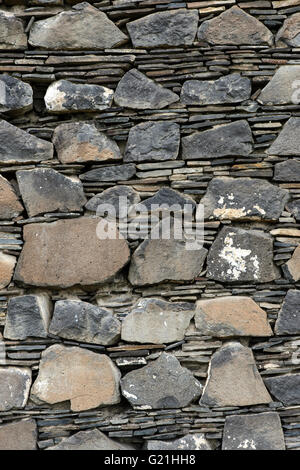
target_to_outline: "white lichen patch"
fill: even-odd
[[[46,106],[46,108],[50,111],[61,111],[63,108],[63,102],[64,104],[66,94],[62,91],[58,90],[61,84],[60,80],[56,82],[52,83],[48,88],[44,98]]]
[[[245,440],[241,442],[238,446],[238,450],[240,448],[245,449],[249,449],[256,450],[256,446],[254,440],[252,439],[245,439]]]
[[[130,399],[129,398],[136,400],[137,398],[137,396],[128,392],[125,390],[123,390],[123,394],[126,398]]]
[[[240,278],[241,274],[246,272],[250,258],[249,257],[251,254],[251,250],[239,248],[234,246],[233,238],[232,238],[235,234],[231,231],[225,238],[224,243],[224,247],[220,253],[219,256],[229,264],[230,268],[227,269],[227,273],[232,279],[237,280]]]

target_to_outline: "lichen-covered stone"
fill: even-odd
[[[36,450],[37,434],[37,428],[35,420],[31,419],[23,419],[25,420],[16,421],[1,425],[0,428],[0,451],[6,450],[5,451],[9,450],[28,451]]]
[[[285,124],[282,130],[279,135],[272,144],[266,151],[269,155],[297,156],[299,155],[300,139],[300,117],[291,117]]]
[[[94,196],[87,202],[85,206],[87,210],[95,212],[99,216],[104,216],[106,211],[107,211],[108,205],[113,207],[115,213],[109,214],[113,217],[121,218],[121,219],[127,216],[134,205],[140,202],[140,194],[129,186],[122,185],[109,188],[98,194]]]
[[[27,403],[32,380],[31,369],[26,367],[8,367],[0,366],[0,411],[8,411],[12,409],[24,408]]]
[[[285,65],[278,68],[275,73],[269,82],[263,89],[260,94],[258,98],[259,103],[264,105],[295,104],[295,100],[297,101],[296,91],[295,86],[295,81],[300,79],[300,65]],[[300,97],[298,97],[298,101],[300,101]]]
[[[6,74],[2,74],[4,75],[0,75],[0,112],[14,115],[17,114],[22,114],[32,109],[33,103],[33,92],[30,84],[24,82],[16,78]]]
[[[274,165],[274,178],[272,178],[276,181],[289,182],[300,182],[300,160],[291,158],[291,159],[281,162],[278,163]]]
[[[0,220],[6,220],[11,219],[16,217],[23,212],[23,207],[18,198],[11,184],[7,180],[7,179],[0,175]]]
[[[206,439],[205,434],[201,433],[195,433],[191,434],[187,434],[187,435],[171,441],[155,440],[146,440],[146,449],[158,451],[162,450],[166,451],[171,450],[213,450],[213,446],[210,440]]]
[[[16,257],[2,252],[0,252],[0,288],[2,289],[8,286],[12,279],[13,274],[15,265],[16,263]]]
[[[279,312],[277,320],[275,324],[275,331],[277,335],[296,335],[300,333],[300,291],[296,290],[290,289],[287,293],[285,297],[280,311]]]
[[[286,47],[291,46],[296,48],[300,46],[300,33],[299,35],[300,27],[300,13],[296,13],[287,17],[283,23],[282,27],[279,30],[275,38],[276,46],[279,47]]]
[[[128,164],[108,166],[105,166],[94,169],[80,175],[80,180],[84,181],[115,182],[128,180],[136,174],[136,168],[134,164],[128,162]]]
[[[103,433],[99,429],[95,429],[80,431],[69,437],[61,439],[63,440],[54,446],[46,448],[49,450],[56,450],[54,451],[63,450],[71,450],[75,451],[80,450],[80,451],[91,450],[101,450],[105,451],[112,450],[133,450],[133,447],[127,444],[124,444],[117,441],[109,438]]]
[[[24,24],[22,20],[16,17],[13,13],[6,11],[0,11],[0,50],[23,50],[27,48],[27,36],[24,30]]]
[[[268,377],[263,380],[272,396],[274,396],[276,400],[282,402],[284,406],[299,405],[300,397],[300,373],[290,374],[282,375],[274,377]]]

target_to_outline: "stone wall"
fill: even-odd
[[[73,0],[3,0],[0,6],[0,234],[0,449],[85,449],[300,449],[300,246],[300,93],[300,0],[221,0],[188,2],[163,0],[106,0],[80,4]],[[204,248],[187,250],[183,240],[146,239],[147,225],[141,214],[144,230],[126,237],[102,240],[96,234],[99,221],[97,207],[102,203],[116,204],[119,196],[127,197],[133,210],[143,203],[191,204],[194,211],[194,228],[200,201],[204,206]],[[123,214],[118,213],[120,232]]]

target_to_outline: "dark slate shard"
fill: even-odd
[[[127,23],[127,29],[134,47],[145,47],[170,46],[191,45],[195,39],[198,23],[198,10],[189,10],[182,8],[183,9],[169,10],[148,15],[131,22]]]
[[[208,159],[229,156],[247,156],[252,152],[253,142],[251,128],[246,120],[242,120],[231,123],[217,126],[213,128],[205,131],[197,132],[182,138],[182,157],[184,160],[197,159]]]
[[[115,344],[119,340],[120,336],[121,327],[120,323],[109,310],[95,306],[89,303],[77,300],[61,300],[56,302],[49,330],[51,334],[67,339],[94,344],[107,345]]]
[[[217,177],[212,179],[208,186],[206,194],[201,201],[204,207],[204,218],[213,217],[219,219],[241,220],[242,219],[277,220],[280,216],[289,198],[289,192],[276,186],[271,184],[267,181],[259,179],[222,177]]]
[[[275,326],[275,333],[278,335],[295,335],[300,334],[300,291],[290,289],[286,295],[277,319]]]
[[[88,450],[101,450],[105,451],[112,450],[133,450],[133,447],[127,444],[121,443],[115,440],[109,438],[99,430],[95,428],[90,430],[80,431],[67,438],[63,438],[59,443],[52,447],[48,447],[47,450],[81,450],[79,451]]]
[[[300,374],[299,373],[295,374],[290,374],[282,375],[274,377],[268,377],[263,380],[272,396],[274,396],[276,400],[280,401],[285,406],[299,405],[300,401]],[[299,362],[299,358],[296,359],[298,360],[297,365]]]
[[[290,211],[295,218],[297,222],[300,221],[300,200],[298,199],[290,201],[287,206],[288,211]]]
[[[118,218],[122,218],[126,217],[129,213],[132,207],[140,202],[140,198],[139,193],[134,190],[130,186],[120,185],[107,189],[91,198],[85,205],[86,209],[90,211],[96,212],[98,216],[104,216],[109,206],[107,205],[113,206],[114,211],[111,215]]]
[[[222,444],[222,450],[285,450],[285,442],[279,414],[275,412],[264,412],[266,413],[243,415],[226,416]]]
[[[153,450],[157,451],[162,450],[168,451],[169,450],[213,450],[213,441],[206,439],[205,434],[201,433],[195,433],[191,434],[188,434],[177,439],[171,441],[155,440],[146,440],[146,450]]]
[[[185,196],[181,193],[175,190],[168,187],[163,187],[153,196],[144,200],[140,203],[135,206],[135,210],[137,213],[152,212],[156,212],[160,211],[164,213],[169,212],[175,213],[184,211],[188,207],[192,214],[196,206],[196,202],[189,196]]]
[[[22,20],[16,17],[13,13],[6,11],[0,11],[0,50],[23,50],[27,48],[27,36],[24,30],[24,24]]]
[[[188,405],[199,397],[201,393],[202,387],[189,370],[181,366],[176,357],[166,353],[162,353],[159,358],[140,369],[132,371],[125,375],[121,380],[121,390],[124,397],[130,402],[133,407],[138,407],[144,409],[157,409],[180,408]]]
[[[161,121],[152,122],[151,121],[132,126],[129,132],[127,144],[124,157],[125,162],[161,161],[177,159],[180,143],[180,128],[178,124],[173,122]]]
[[[6,74],[2,74],[4,75],[0,75],[0,112],[15,115],[24,113],[32,109],[33,103],[33,92],[30,84],[24,82],[16,78]]]
[[[114,99],[115,103],[119,106],[137,109],[150,109],[163,108],[179,100],[178,96],[170,90],[157,83],[136,69],[130,69],[121,79],[115,91]]]
[[[58,172],[50,168],[39,168],[32,170],[21,170],[16,172],[17,179],[21,195],[26,208],[27,212],[30,217],[49,212],[65,212],[80,211],[86,202],[83,189],[82,183],[78,180],[65,176]]]
[[[237,103],[249,99],[251,94],[251,81],[246,77],[242,77],[239,73],[234,73],[222,77],[216,80],[205,81],[197,80],[189,80],[184,83],[181,90],[181,102],[188,105],[196,104],[201,105],[219,104],[228,103]]]
[[[92,170],[89,171],[80,175],[80,179],[84,181],[114,182],[121,181],[125,181],[131,179],[135,175],[136,171],[135,165],[131,163],[127,164],[119,165],[103,167]]]
[[[275,164],[274,169],[274,178],[272,178],[276,181],[289,182],[300,182],[300,160],[296,159],[291,159]]]
[[[0,120],[0,162],[9,164],[37,162],[52,159],[53,157],[53,147],[52,143],[46,141],[36,137],[9,123],[3,120]]]
[[[263,89],[260,94],[258,98],[258,102],[264,105],[291,104],[297,104],[295,102],[300,101],[297,90],[297,87],[295,89],[295,82],[297,86],[297,84],[296,80],[299,80],[300,76],[300,65],[287,65],[279,67],[269,82]]]
[[[273,241],[272,236],[259,230],[245,230],[240,228],[228,227],[224,227],[217,237],[209,251],[207,259],[207,277],[222,282],[252,282],[259,283],[270,282],[280,277],[279,272],[273,262]]]
[[[299,156],[300,138],[300,117],[291,117],[286,123],[283,128],[279,135],[275,140],[271,146],[265,151],[270,155]]]

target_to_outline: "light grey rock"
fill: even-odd
[[[33,92],[30,84],[24,82],[18,79],[7,74],[2,74],[4,75],[0,75],[0,112],[15,115],[24,113],[32,109],[33,103]]]
[[[80,431],[69,437],[62,439],[57,445],[47,448],[47,450],[81,450],[79,451],[88,450],[101,450],[105,451],[112,450],[131,450],[135,449],[132,446],[118,442],[118,441],[108,438],[104,433],[97,429],[92,429],[90,430]]]
[[[282,375],[274,377],[268,377],[263,380],[272,396],[274,396],[276,400],[282,402],[284,406],[288,406],[299,405],[300,397],[300,373],[290,374]]]
[[[296,104],[300,102],[300,95],[297,91],[297,86],[295,89],[295,81],[300,79],[300,65],[285,65],[279,67],[276,71],[274,75],[269,82],[263,89],[260,94],[258,98],[258,102],[264,105],[291,104]]]
[[[274,165],[274,181],[291,182],[300,182],[300,160],[296,159],[291,159],[278,163]]]
[[[213,450],[214,447],[211,440],[206,439],[205,434],[201,433],[196,433],[192,434],[188,434],[182,437],[171,441],[153,440],[146,440],[146,449],[149,450],[166,450],[164,451],[173,450]]]
[[[87,210],[95,212],[99,216],[104,216],[106,211],[109,206],[107,205],[112,205],[113,209],[111,216],[123,219],[121,218],[127,217],[132,207],[140,202],[140,198],[139,193],[134,190],[131,186],[120,185],[109,188],[91,198],[86,204],[85,206]]]
[[[31,419],[23,419],[25,420],[16,421],[1,425],[0,428],[0,451],[7,450],[29,451],[36,450],[37,434],[37,428],[35,420]]]
[[[285,124],[282,130],[279,135],[272,144],[266,151],[269,155],[299,156],[300,136],[300,117],[291,117]]]
[[[16,17],[13,13],[6,11],[0,11],[0,50],[23,50],[27,48],[27,36],[24,30],[24,24],[22,20]]]
[[[24,408],[27,403],[32,380],[31,369],[26,367],[8,367],[0,366],[0,381],[1,385],[0,390],[0,411],[8,411],[12,409]]]
[[[277,47],[289,47],[287,46],[296,47],[300,47],[300,37],[299,33],[300,27],[300,13],[296,13],[292,15],[287,17],[283,23],[282,27],[279,30],[277,34],[275,39]]]
[[[296,221],[299,221],[300,219],[300,200],[299,199],[293,200],[287,204],[287,210],[291,212],[294,217],[295,217]]]
[[[298,335],[300,332],[300,291],[296,290],[290,289],[287,293],[285,297],[280,311],[279,312],[277,320],[275,324],[275,331],[277,335]]]
[[[134,164],[128,162],[128,164],[109,166],[102,166],[104,167],[94,169],[80,175],[80,179],[83,181],[89,181],[110,182],[125,181],[131,179],[136,173],[136,168]]]

